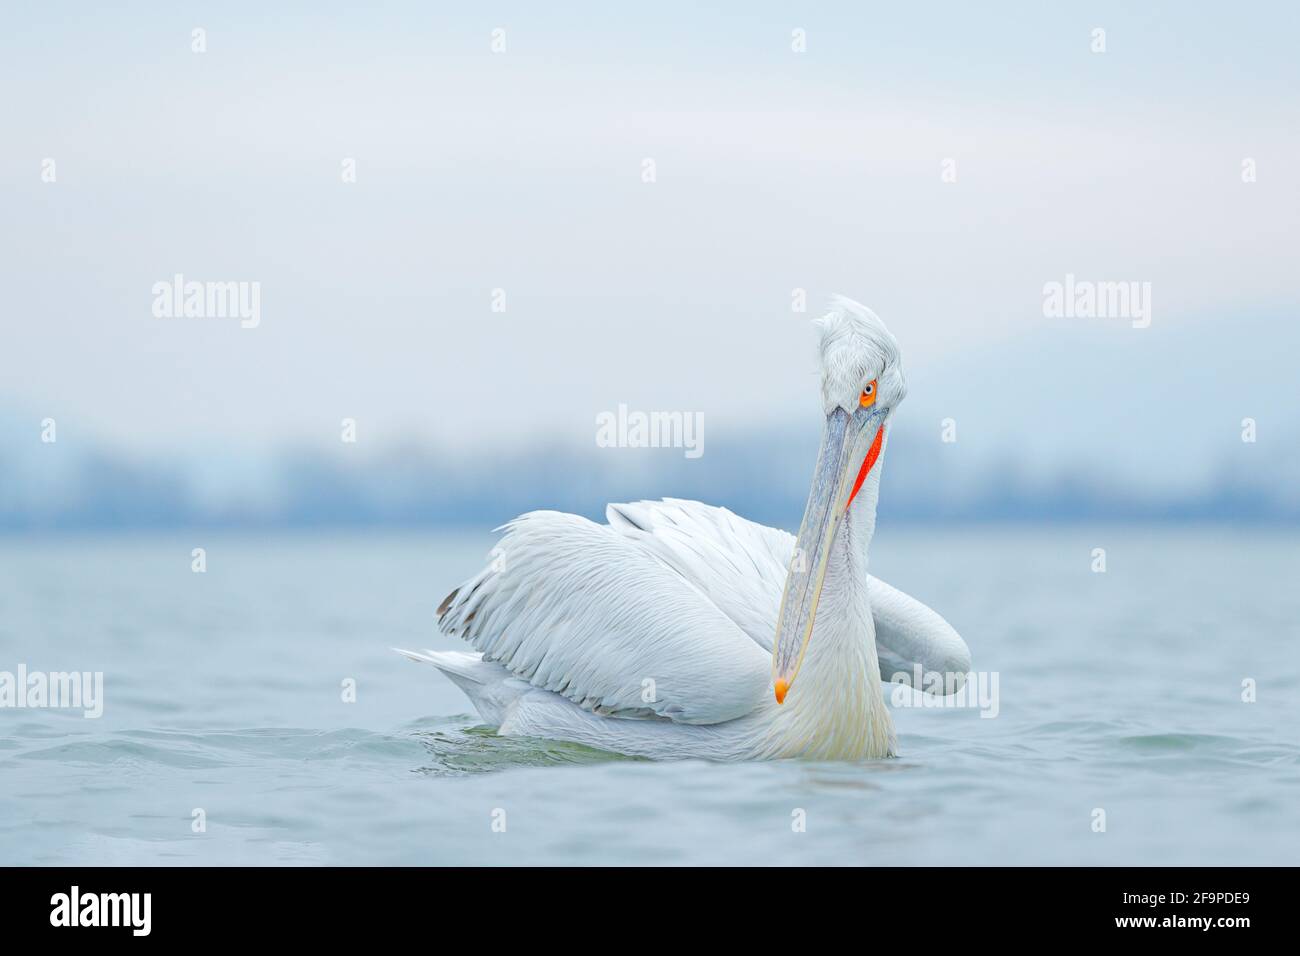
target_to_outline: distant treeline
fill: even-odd
[[[577,448],[542,444],[516,453],[472,457],[420,448],[337,452],[297,449],[266,460],[228,461],[217,455],[186,461],[143,460],[109,452],[49,448],[18,458],[0,451],[0,531],[132,529],[205,526],[240,528],[473,527],[496,525],[524,511],[547,508],[601,517],[606,502],[672,496],[720,504],[753,519],[793,528],[801,517],[818,437],[762,434],[743,441],[712,439],[704,456],[690,460],[674,449]],[[1088,520],[1274,522],[1300,522],[1300,488],[1278,476],[1295,473],[1294,462],[1260,462],[1255,470],[1227,467],[1197,491],[1165,495],[1156,490],[1134,491],[1124,479],[1101,472],[1069,469],[1049,478],[1026,478],[1013,455],[973,461],[959,448],[898,436],[892,439],[886,457],[880,511],[882,520],[905,522]]]

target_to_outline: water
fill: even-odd
[[[0,709],[0,864],[916,863],[1295,864],[1300,856],[1300,664],[1295,650],[1300,610],[1300,539],[1278,532],[1097,528],[908,530],[884,520],[873,554],[875,572],[941,609],[971,644],[977,668],[999,672],[999,715],[989,720],[972,709],[895,710],[903,757],[863,765],[651,763],[552,742],[498,738],[478,726],[460,692],[429,668],[398,659],[389,646],[453,648],[432,626],[432,607],[488,552],[490,535],[190,535],[0,540],[0,670],[104,671],[106,708],[98,721],[68,711]],[[1091,572],[1092,548],[1106,547],[1107,574]],[[194,547],[207,548],[207,573],[189,570]],[[1257,702],[1241,701],[1246,678],[1256,681]],[[342,701],[345,679],[356,680],[356,702]],[[1094,809],[1104,809],[1106,831],[1093,833]],[[795,810],[806,813],[806,832],[792,832]],[[193,832],[194,810],[203,810],[207,831]]]

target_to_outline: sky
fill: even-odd
[[[39,422],[56,419],[62,455],[92,447],[158,464],[182,462],[220,487],[263,481],[260,463],[302,446],[338,450],[341,419],[356,419],[360,456],[424,446],[467,463],[560,441],[591,449],[596,415],[619,407],[699,413],[718,446],[819,431],[814,336],[808,324],[834,292],[869,304],[899,338],[912,389],[896,424],[916,442],[938,441],[942,419],[956,421],[960,454],[1048,477],[1085,469],[1157,495],[1200,487],[1256,449],[1276,482],[1293,480],[1300,425],[1296,402],[1300,137],[1296,7],[1286,4],[907,4],[657,4],[650,7],[410,4],[190,4],[31,5],[10,14],[0,45],[6,97],[0,104],[0,270],[6,295],[0,356],[0,428],[9,462],[44,456]],[[1044,316],[1043,286],[1066,279],[1150,283],[1151,322]],[[179,273],[192,280],[259,283],[261,319],[155,317],[153,287]],[[1258,420],[1260,448],[1242,448],[1241,421]],[[45,464],[16,471],[39,484]],[[812,461],[779,464],[803,476]]]

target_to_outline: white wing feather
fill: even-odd
[[[744,519],[725,509],[679,498],[607,505],[606,516],[610,526],[624,536],[637,542],[699,589],[764,651],[771,652],[783,589],[795,543],[794,535]]]
[[[750,637],[701,592],[641,546],[611,528],[574,515],[544,511],[526,514],[508,524],[490,565],[447,597],[438,611],[441,630],[460,636],[493,661],[535,686],[560,694],[586,709],[607,716],[664,718],[688,724],[717,724],[749,713],[765,698],[770,680],[770,659]]]

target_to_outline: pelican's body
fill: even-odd
[[[867,573],[887,419],[905,391],[895,343],[878,318],[858,304],[842,299],[822,322],[823,395],[828,427],[799,537],[745,520],[722,508],[678,500],[609,505],[604,526],[567,513],[533,512],[510,522],[489,566],[450,594],[438,609],[441,630],[465,638],[478,652],[402,652],[438,667],[464,690],[484,720],[504,734],[559,739],[642,757],[740,760],[794,757],[849,760],[888,756],[896,752],[893,724],[882,693],[882,676],[913,682],[942,674],[951,693],[971,666],[965,643],[937,613]]]

